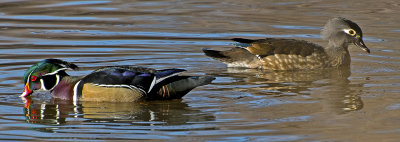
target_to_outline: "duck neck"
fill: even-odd
[[[65,100],[69,100],[73,98],[73,90],[74,86],[81,78],[82,77],[64,76],[63,76],[61,80],[56,86],[52,91],[51,89],[51,93],[54,98],[57,98]]]
[[[348,43],[344,42],[332,41],[330,40],[328,44],[328,47],[324,49],[329,57],[329,59],[330,65],[333,67],[349,67],[351,62],[350,55],[348,49]]]

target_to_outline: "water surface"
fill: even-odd
[[[398,47],[400,40],[399,14],[400,5],[395,1],[388,0],[380,1],[311,0],[295,1],[252,1],[227,0],[217,1],[121,1],[68,1],[54,0],[50,1],[0,0],[0,140],[56,141],[129,140],[180,141],[398,141],[400,137],[399,115],[400,111],[400,73],[398,73],[400,60]],[[48,93],[38,93],[24,101],[18,97],[23,90],[23,73],[31,65],[46,58],[57,58],[76,63],[82,70],[69,73],[73,75],[84,75],[101,66],[118,65],[135,65],[160,69],[169,68],[182,68],[189,71],[184,74],[193,75],[213,75],[217,78],[212,84],[196,88],[182,99],[167,101],[147,101],[135,103],[114,103],[80,102],[76,104],[63,101],[52,100]],[[326,46],[326,42],[320,39],[319,31],[328,19],[337,16],[343,16],[356,22],[362,27],[366,44],[371,50],[371,54],[367,54],[354,46],[350,47],[352,59],[351,70],[323,70],[307,72],[268,72],[259,70],[226,68],[224,64],[206,57],[200,50],[203,48],[226,50],[233,46],[230,38],[240,37],[254,39],[267,37],[303,39]]]

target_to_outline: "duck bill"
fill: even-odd
[[[368,53],[370,53],[370,50],[367,48],[362,39],[357,39],[357,40],[354,44],[359,47],[364,51]]]
[[[24,91],[20,96],[21,97],[25,97],[30,95],[31,93],[32,95],[32,91],[29,87],[29,82],[27,82],[24,88],[25,88]]]

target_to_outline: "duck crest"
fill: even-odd
[[[79,68],[76,65],[68,62],[57,59],[46,59],[42,61],[37,63],[32,66],[25,72],[24,77],[25,89],[21,96],[26,96],[30,95],[33,91],[34,90],[44,90],[49,91],[55,88],[60,81],[64,76],[68,76],[68,74],[66,74],[65,70],[70,69],[74,70]]]

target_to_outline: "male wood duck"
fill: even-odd
[[[140,67],[120,66],[107,67],[98,69],[87,75],[82,77],[69,76],[66,72],[66,70],[75,70],[79,68],[75,64],[57,59],[46,59],[29,68],[24,75],[25,90],[21,96],[24,97],[31,95],[34,90],[41,90],[50,91],[54,98],[77,101],[77,100],[92,101],[132,102],[142,99],[176,99],[182,97],[197,86],[205,85],[210,83],[216,78],[208,76],[179,76],[178,74],[184,71],[183,69],[170,69],[158,70]]]
[[[328,45],[324,47],[303,40],[287,39],[270,38],[255,40],[236,38],[232,39],[237,42],[238,42],[237,47],[226,51],[220,51],[205,49],[202,50],[207,56],[223,62],[229,67],[261,68],[267,70],[304,70],[335,67],[333,68],[350,67],[350,55],[348,50],[348,46],[351,42],[368,53],[371,51],[367,48],[362,39],[363,36],[361,28],[355,23],[345,18],[338,17],[328,20],[321,32],[322,37],[324,40],[328,40]]]

